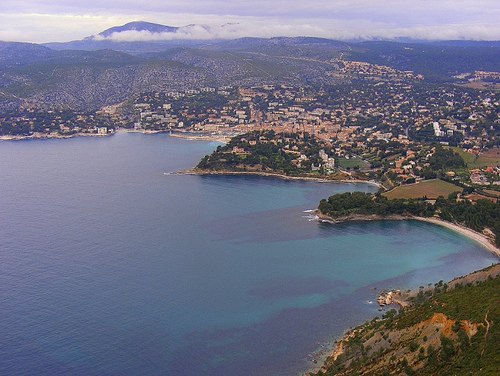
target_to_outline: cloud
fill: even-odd
[[[62,15],[54,14],[21,13],[9,14],[4,14],[0,13],[0,40],[5,40],[38,43],[60,41],[68,41],[83,38],[103,30],[111,25],[122,24],[128,22],[128,18],[124,18],[117,16],[101,16],[66,14]]]
[[[140,31],[132,30],[114,33],[106,37],[96,35],[94,40],[112,40],[118,42],[188,40],[233,39],[244,37],[259,37],[266,38],[278,36],[296,37],[301,36],[311,36],[342,40],[365,39],[392,39],[400,37],[406,37],[425,40],[455,40],[466,39],[485,40],[500,39],[500,27],[496,24],[454,24],[423,26],[411,26],[403,27],[390,23],[375,22],[364,20],[326,20],[312,24],[306,20],[299,20],[293,23],[267,22],[256,20],[249,20],[242,23],[225,24],[221,26],[199,25],[191,25],[178,28],[175,32],[167,32],[155,33],[148,31]]]
[[[223,27],[214,28],[206,25],[191,25],[187,26],[181,27],[174,32],[152,32],[145,30],[137,31],[139,30],[130,30],[112,33],[112,34],[106,37],[99,35],[94,36],[93,39],[98,41],[107,40],[111,40],[117,42],[155,41],[188,39],[195,40],[204,40],[218,38],[227,39],[222,31]]]
[[[225,24],[220,26],[200,25],[196,24],[180,27],[173,32],[152,32],[145,30],[140,31],[134,30],[115,32],[107,36],[97,35],[92,38],[97,41],[110,40],[117,42],[123,42],[175,40],[200,40],[223,39],[233,39],[250,36],[255,37],[289,36],[316,34],[320,29],[306,25],[302,25],[298,27],[290,24],[274,24],[260,25],[251,22],[247,22],[242,24],[238,23]],[[325,29],[322,33],[326,33]]]
[[[206,25],[202,27],[184,27],[175,33],[126,32],[112,37],[117,40],[145,40],[234,38],[246,36],[262,37],[283,36],[315,36],[335,39],[372,38],[392,38],[402,36],[424,39],[500,39],[500,2],[495,0],[312,0],[305,2],[301,0],[234,0],[230,2],[219,0],[169,0],[167,7],[164,0],[151,0],[144,2],[129,0],[88,0],[84,3],[67,0],[2,0],[0,12],[0,38],[34,42],[65,41],[79,39],[96,34],[113,26],[121,25],[131,21],[142,20],[178,27],[191,24]],[[233,27],[221,26],[229,23],[238,25]]]

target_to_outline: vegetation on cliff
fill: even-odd
[[[413,300],[412,306],[400,310],[398,315],[395,310],[387,311],[380,320],[376,318],[352,330],[341,343],[341,347],[327,362],[323,370],[315,375],[498,375],[500,371],[500,291],[499,264],[489,269],[449,284],[438,283],[424,291],[423,286]]]

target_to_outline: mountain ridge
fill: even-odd
[[[313,86],[336,85],[358,79],[338,72],[346,61],[355,61],[389,67],[402,71],[411,71],[422,76],[426,82],[456,82],[453,76],[468,72],[481,71],[500,72],[500,42],[479,42],[419,43],[376,41],[352,43],[314,37],[294,37],[255,38],[247,37],[228,40],[189,40],[118,42],[108,39],[75,41],[55,46],[12,42],[0,42],[0,84],[2,88],[0,107],[5,107],[5,103],[15,106],[28,102],[44,106],[75,107],[83,109],[94,109],[126,100],[141,90],[180,91],[208,86],[213,87],[231,85],[244,86],[267,85]],[[112,35],[118,30],[174,30],[164,25],[136,22],[105,30],[103,35]]]
[[[143,21],[133,21],[120,26],[115,26],[107,29],[96,35],[100,36],[105,37],[110,37],[115,33],[119,33],[127,31],[147,31],[153,33],[172,33],[177,31],[180,27],[175,27],[169,26]],[[92,38],[91,36],[87,38]]]
[[[307,37],[303,36],[291,37],[276,36],[267,38],[246,36],[235,38],[216,33],[213,27],[200,24],[191,24],[183,26],[170,26],[144,21],[133,21],[123,25],[111,27],[95,35],[88,36],[80,40],[75,40],[67,42],[49,42],[41,45],[57,50],[70,49],[91,50],[112,49],[134,54],[161,52],[166,49],[178,47],[198,47],[210,45],[221,46],[228,48],[243,42],[267,41],[269,43],[279,40],[281,44],[287,41],[310,40],[316,40],[322,43],[329,43],[346,44],[355,46],[367,43],[392,43],[433,45],[437,47],[500,47],[500,41],[452,40],[448,41],[416,40],[409,38],[403,38],[367,40],[348,40],[344,41],[319,37]],[[236,27],[238,24],[226,24],[219,26],[220,31],[229,26]],[[134,32],[138,32],[137,36],[142,40],[126,40],[132,37]],[[122,33],[125,37],[119,38]]]

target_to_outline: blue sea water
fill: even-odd
[[[35,140],[0,143],[0,375],[297,375],[311,367],[312,353],[322,350],[320,345],[341,335],[345,329],[380,314],[374,305],[365,304],[382,288],[412,288],[452,278],[492,264],[498,260],[478,244],[448,229],[415,221],[359,223],[328,225],[308,220],[305,210],[315,208],[320,199],[338,192],[358,190],[373,192],[377,187],[364,184],[341,184],[295,181],[258,177],[171,175],[163,174],[191,167],[218,145],[214,142],[188,141],[164,135],[120,134],[106,138],[75,138],[67,140]]]

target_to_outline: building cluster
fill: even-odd
[[[110,116],[101,111],[96,113],[90,112],[81,112],[68,109],[60,110],[55,109],[25,108],[27,109],[13,111],[6,113],[0,114],[0,125],[1,135],[18,136],[35,136],[39,135],[56,136],[77,134],[88,134],[105,135],[113,133],[118,124]]]
[[[466,80],[470,82],[485,81],[495,82],[500,81],[500,72],[478,71],[476,71],[472,73],[464,73],[454,76],[454,78],[462,80]]]
[[[433,151],[423,146],[438,142],[445,145],[460,146],[474,154],[500,137],[500,92],[492,90],[477,90],[456,85],[428,83],[420,75],[370,63],[337,60],[339,69],[331,73],[345,81],[333,86],[295,87],[271,84],[263,84],[246,87],[230,86],[189,88],[183,91],[141,93],[125,103],[103,107],[98,111],[85,113],[69,109],[57,110],[26,108],[0,114],[0,130],[2,135],[64,134],[84,133],[109,134],[119,127],[144,131],[170,131],[229,136],[255,131],[271,130],[278,134],[308,134],[321,143],[323,152],[315,151],[313,161],[310,156],[291,149],[285,151],[296,155],[294,162],[298,167],[309,166],[313,170],[321,166],[327,170],[356,166],[353,160],[366,161],[358,167],[373,171],[381,169],[402,181],[417,179],[427,170],[426,161]],[[475,72],[471,78],[496,79],[500,72]],[[484,183],[481,173],[470,176],[471,182]],[[249,151],[234,149],[234,153],[241,155]]]
[[[348,165],[355,165],[354,160],[365,161],[360,167],[373,178],[383,170],[396,182],[410,182],[429,177],[429,159],[435,151],[424,146],[437,142],[444,145],[461,146],[467,151],[476,154],[487,144],[500,135],[500,94],[494,91],[469,89],[457,86],[429,84],[422,81],[422,77],[409,72],[402,72],[386,67],[357,62],[344,62],[344,66],[336,74],[362,77],[350,83],[331,87],[296,87],[269,85],[242,87],[205,88],[178,93],[143,93],[134,100],[136,115],[135,128],[207,133],[214,135],[233,135],[259,130],[273,130],[277,134],[310,134],[329,151],[323,151],[312,156],[291,148],[283,150],[295,155],[294,164],[299,167],[307,166],[312,172],[321,168],[328,171]],[[480,180],[473,173],[467,177],[472,184],[487,184],[485,179]],[[234,153],[238,155],[248,154],[248,150],[235,147]],[[460,179],[456,176],[445,175],[450,179]],[[335,160],[352,161],[336,164]]]
[[[352,62],[343,69],[358,69],[360,73],[371,72],[378,80],[363,80],[348,84],[331,87],[309,88],[266,85],[243,88],[230,87],[189,90],[183,93],[144,93],[134,99],[135,118],[134,127],[138,129],[159,130],[176,130],[217,134],[234,134],[256,130],[271,129],[277,132],[306,132],[322,140],[346,147],[366,147],[371,140],[379,140],[404,142],[421,141],[437,141],[454,145],[461,143],[480,145],[494,137],[500,126],[500,96],[498,92],[472,90],[450,85],[435,85],[425,84],[410,72],[398,73],[391,68],[375,67],[369,64]],[[394,79],[391,74],[400,77],[400,81]]]

